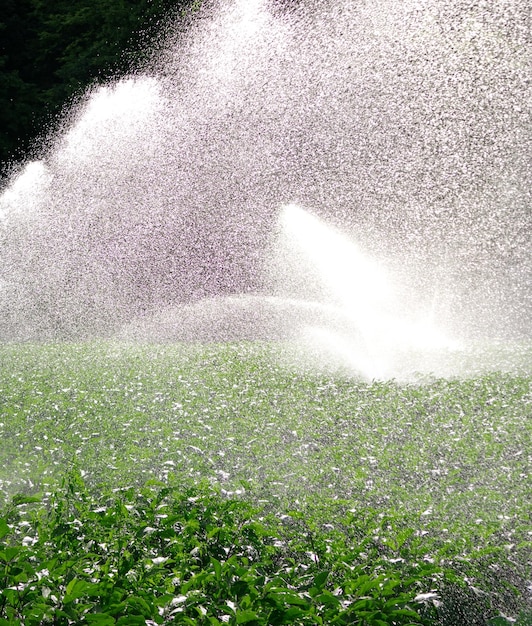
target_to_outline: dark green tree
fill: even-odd
[[[141,67],[157,42],[160,29],[167,23],[173,23],[198,3],[193,0],[54,0],[0,0],[0,167],[5,175],[10,163],[20,161],[38,151],[39,139],[53,126],[64,107],[92,84],[102,82]]]
[[[39,108],[38,104],[39,96],[35,80],[36,69],[33,62],[36,52],[35,30],[36,26],[32,8],[32,0],[2,0],[0,15],[0,161],[4,161],[9,154],[17,155],[17,147],[32,126],[35,115]]]

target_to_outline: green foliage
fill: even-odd
[[[207,487],[179,491],[163,484],[149,483],[137,490],[130,488],[95,499],[77,472],[70,473],[48,507],[20,509],[25,499],[14,500],[3,513],[0,522],[0,620],[32,626],[52,621],[56,624],[145,624],[147,619],[156,624],[357,624],[370,626],[429,624],[413,597],[433,581],[427,571],[412,572],[407,565],[382,567],[382,559],[369,561],[356,554],[358,547],[337,543],[333,552],[326,550],[326,535],[304,533],[258,515],[258,511],[244,502],[224,499]]]
[[[414,611],[418,617],[401,617],[442,626],[499,626],[511,617],[525,626],[531,610],[527,586],[532,578],[528,480],[532,439],[530,376],[495,374],[468,380],[431,380],[422,385],[359,382],[337,376],[309,376],[288,371],[279,365],[279,345],[242,344],[213,346],[131,346],[110,343],[0,346],[0,496],[5,510],[0,516],[0,539],[7,578],[0,602],[22,615],[21,597],[43,604],[47,611],[82,610],[86,623],[143,617],[134,596],[164,615],[146,618],[210,624],[228,617],[231,623],[335,623],[392,622],[391,612]],[[55,581],[41,582],[36,571],[64,571]],[[109,614],[110,606],[120,605],[120,612]]]

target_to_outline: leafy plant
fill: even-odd
[[[2,583],[2,619],[27,621],[25,610],[41,612],[33,620],[105,620],[133,619],[197,621],[250,619],[298,623],[352,623],[356,619],[393,620],[396,611],[415,611],[415,618],[440,626],[483,625],[490,620],[528,619],[531,551],[527,477],[532,443],[530,376],[495,374],[468,380],[432,380],[420,385],[399,385],[393,382],[367,384],[340,377],[293,374],[279,365],[278,346],[243,344],[212,346],[129,346],[110,343],[0,346],[0,466]]]
[[[47,511],[35,506],[33,499],[15,499],[0,518],[1,564],[0,624],[24,623],[30,626],[51,621],[56,624],[145,624],[147,619],[156,624],[364,624],[375,626],[386,624],[427,624],[413,600],[422,586],[431,583],[425,572],[403,579],[401,568],[383,568],[380,560],[372,564],[344,550],[331,554],[325,550],[326,537],[300,534],[271,518],[257,517],[258,511],[245,502],[224,499],[207,487],[179,491],[164,484],[148,483],[138,491],[129,488],[95,501],[77,472],[71,472]]]

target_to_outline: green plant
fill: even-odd
[[[70,473],[47,510],[35,506],[34,499],[19,498],[7,509],[0,520],[1,562],[0,624],[110,624],[178,623],[191,624],[358,624],[371,626],[429,623],[415,609],[414,597],[426,582],[424,572],[403,579],[401,570],[356,557],[344,548],[328,554],[326,537],[317,534],[311,542],[308,531],[302,534],[275,519],[257,517],[258,511],[245,502],[225,499],[207,487],[179,491],[161,483],[148,483],[138,491],[128,488],[96,500],[87,489],[78,472]]]

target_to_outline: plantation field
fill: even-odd
[[[51,345],[4,345],[0,347],[0,505],[8,512],[13,494],[40,495],[39,505],[23,504],[23,511],[50,506],[68,475],[96,511],[102,494],[129,494],[131,500],[150,484],[182,493],[198,488],[198,498],[215,496],[221,502],[243,501],[268,528],[289,526],[290,542],[314,529],[324,547],[343,544],[337,556],[321,557],[319,576],[326,558],[345,563],[346,545],[362,532],[373,542],[365,551],[379,561],[378,572],[425,566],[426,581],[411,595],[436,624],[510,624],[503,614],[527,624],[532,604],[531,544],[532,378],[524,367],[520,374],[491,373],[468,379],[438,379],[407,385],[390,382],[362,383],[343,376],[289,371],[278,358],[281,347],[268,344],[186,345],[143,346],[110,343]],[[318,621],[317,612],[306,622],[300,606],[292,621],[260,621],[257,611],[240,622],[236,613],[224,619],[199,611],[191,623],[254,623],[285,623],[415,623],[404,621]],[[307,568],[318,565],[308,548],[297,559],[311,558]],[[519,359],[532,362],[532,354],[524,352]]]

